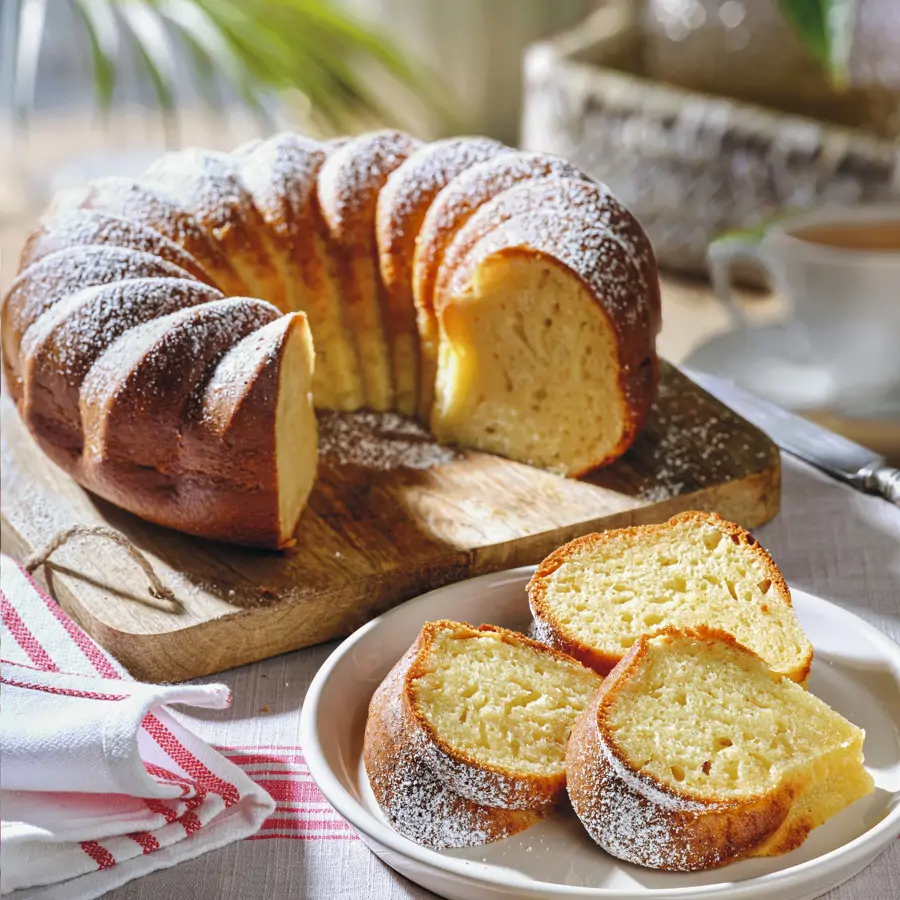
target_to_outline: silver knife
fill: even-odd
[[[764,432],[784,450],[810,463],[831,476],[863,491],[879,495],[900,507],[900,469],[888,465],[883,457],[871,450],[717,377],[685,367],[681,370],[694,382]]]

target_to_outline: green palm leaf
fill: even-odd
[[[780,8],[803,43],[822,65],[837,88],[842,88],[847,84],[850,53],[857,0],[778,0]]]
[[[353,20],[324,0],[70,0],[82,23],[92,59],[96,100],[102,111],[110,109],[116,84],[120,44],[134,48],[170,133],[178,100],[176,68],[177,46],[183,46],[193,80],[206,104],[221,109],[225,87],[266,124],[271,124],[271,93],[298,92],[305,97],[315,122],[326,131],[350,130],[369,121],[392,123],[397,120],[383,94],[386,81],[391,89],[391,101],[396,101],[396,88],[414,94],[450,123],[455,117],[446,103],[447,92],[429,70],[407,60],[390,38]],[[34,88],[47,0],[20,0],[20,30],[16,64],[19,117],[27,119]]]

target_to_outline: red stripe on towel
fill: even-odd
[[[143,831],[129,834],[126,836],[141,846],[143,853],[147,854],[159,849],[160,845],[156,838],[147,832]]]
[[[24,623],[13,605],[2,591],[0,591],[0,611],[2,611],[2,621],[13,637],[35,666],[43,670],[56,672],[61,671]]]
[[[179,742],[175,736],[152,712],[144,718],[142,726],[168,755],[204,789],[221,796],[227,808],[240,800],[240,793],[236,787],[213,773],[198,759]]]
[[[112,867],[116,864],[116,860],[108,850],[95,840],[81,842],[81,847],[95,862],[99,870],[107,869]]]
[[[0,683],[21,688],[40,691],[56,695],[78,698],[109,701],[120,701],[126,699],[131,695],[123,695],[110,694],[37,684],[14,680],[2,675]]]
[[[21,572],[47,607],[99,674],[107,678],[118,679],[123,678],[104,654],[82,629],[73,622],[54,599],[46,593],[29,573],[19,566]]]

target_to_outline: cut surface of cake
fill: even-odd
[[[874,788],[863,763],[864,733],[796,683],[772,672],[761,659],[724,633],[701,628],[690,631],[668,630],[663,634],[641,637],[609,676],[573,729],[567,752],[568,790],[574,808],[594,840],[614,856],[647,867],[685,871],[716,867],[745,857],[782,854],[800,846],[810,831]]]
[[[620,227],[619,216],[631,218],[602,185],[574,179],[549,178],[517,185],[483,206],[460,231],[445,256],[434,298],[439,331],[438,367],[430,426],[438,439],[480,449],[574,477],[619,457],[630,445],[649,412],[658,375],[653,343],[660,319],[654,264],[649,245],[639,246],[627,234],[640,226]]]
[[[420,348],[420,379],[418,405],[419,415],[426,422],[430,420],[438,355],[438,328],[434,308],[434,290],[446,251],[459,231],[482,205],[517,184],[550,176],[591,179],[565,160],[540,153],[507,152],[465,170],[446,185],[429,207],[416,238],[412,264],[412,286]]]
[[[366,735],[365,758],[369,778],[378,801],[393,823],[403,817],[393,808],[407,773],[386,768],[380,761],[385,756],[383,727],[377,724],[387,717],[415,762],[444,798],[458,798],[477,807],[499,810],[495,817],[504,837],[512,823],[527,827],[559,799],[565,786],[565,749],[571,726],[599,686],[602,679],[579,663],[517,633],[491,625],[476,626],[443,620],[426,624],[414,644],[373,697]],[[529,812],[524,821],[501,813]],[[476,843],[497,838],[482,836]],[[394,747],[394,758],[402,752]]]
[[[529,584],[529,599],[534,621],[533,635],[603,673],[609,672],[641,635],[669,627],[693,627],[703,625],[725,631],[763,658],[774,671],[802,683],[807,677],[814,652],[792,609],[789,587],[773,560],[747,531],[715,514],[688,511],[661,525],[639,526],[583,536],[558,549],[541,563]]]

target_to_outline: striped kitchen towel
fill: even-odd
[[[0,603],[2,607],[0,735],[0,894],[18,891],[16,898],[88,900],[147,872],[163,868],[257,833],[277,807],[264,788],[254,782],[241,769],[177,722],[166,710],[170,703],[224,710],[231,702],[225,685],[152,685],[136,682],[98,646],[9,557],[0,557]]]

